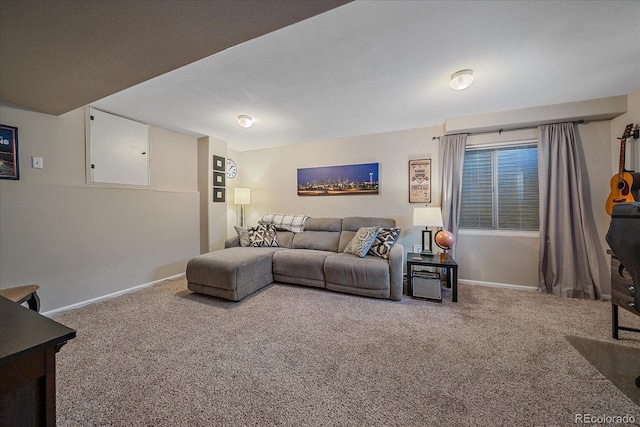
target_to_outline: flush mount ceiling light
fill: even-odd
[[[254,121],[253,117],[252,117],[248,115],[239,115],[238,118],[238,125],[244,128],[249,128],[253,125]]]
[[[451,75],[451,80],[449,84],[452,89],[457,90],[461,90],[465,89],[471,85],[474,80],[473,71],[470,69],[464,69],[466,70],[461,70]]]

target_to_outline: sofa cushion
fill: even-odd
[[[250,227],[248,231],[250,242],[250,246],[255,247],[278,247],[276,227],[270,224],[265,225],[259,225],[255,227]]]
[[[292,244],[294,235],[295,233],[288,231],[278,231],[276,232],[276,236],[277,242],[279,247],[290,248],[292,248]]]
[[[385,259],[389,259],[389,252],[398,239],[401,229],[396,227],[391,228],[381,228],[378,233],[368,253],[368,254],[378,256]]]
[[[305,224],[305,231],[321,231],[340,232],[342,229],[342,218],[308,218]]]
[[[340,233],[338,232],[314,231],[303,231],[305,232],[295,234],[293,239],[292,248],[297,249],[307,249],[316,250],[337,252]]]
[[[374,294],[386,294],[382,297],[388,297],[390,285],[390,280],[389,265],[387,261],[381,258],[372,256],[366,256],[362,259],[346,253],[337,253],[329,256],[325,259],[324,268],[326,284],[327,288],[337,290],[336,287],[345,287],[381,291]]]
[[[287,283],[294,283],[319,287],[324,287],[325,283],[324,272],[324,263],[327,256],[334,254],[334,252],[317,250],[296,249],[275,252],[273,259],[273,268],[274,280]]]
[[[355,255],[361,258],[365,256],[371,247],[379,231],[379,227],[361,227],[356,233],[356,234],[344,250],[343,252]]]

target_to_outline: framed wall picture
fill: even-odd
[[[226,174],[227,173],[218,171],[214,171],[213,174],[213,185],[216,187],[225,187]]]
[[[19,178],[18,138],[18,128],[4,125],[0,125],[0,179],[9,179],[18,180]]]
[[[213,190],[213,202],[225,202],[226,198],[225,196],[226,192],[226,188],[222,188],[214,187]]]
[[[297,170],[297,194],[300,196],[325,196],[348,195],[378,195],[380,187],[379,174],[379,163],[369,163],[367,164],[361,164],[321,167],[303,168]]]
[[[213,170],[216,171],[225,171],[226,165],[226,163],[225,158],[220,156],[214,155],[213,158]]]
[[[409,160],[409,203],[431,203],[431,159],[421,159],[417,160]]]

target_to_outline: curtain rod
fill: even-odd
[[[470,132],[466,133],[462,133],[447,135],[442,135],[445,136],[460,135],[465,134],[469,136],[496,133],[501,134],[504,132],[510,132],[523,130],[534,129],[539,126],[528,126],[526,127],[512,128],[486,131]],[[571,121],[571,123],[576,124],[582,124],[586,122],[583,120],[579,120],[577,121]],[[443,136],[434,136],[432,140],[439,139]],[[564,123],[567,122],[559,122],[555,123],[542,124],[545,125]]]

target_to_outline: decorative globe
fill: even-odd
[[[439,230],[435,235],[435,242],[441,249],[446,250],[451,249],[455,242],[455,238],[454,234],[449,231],[443,230]]]

